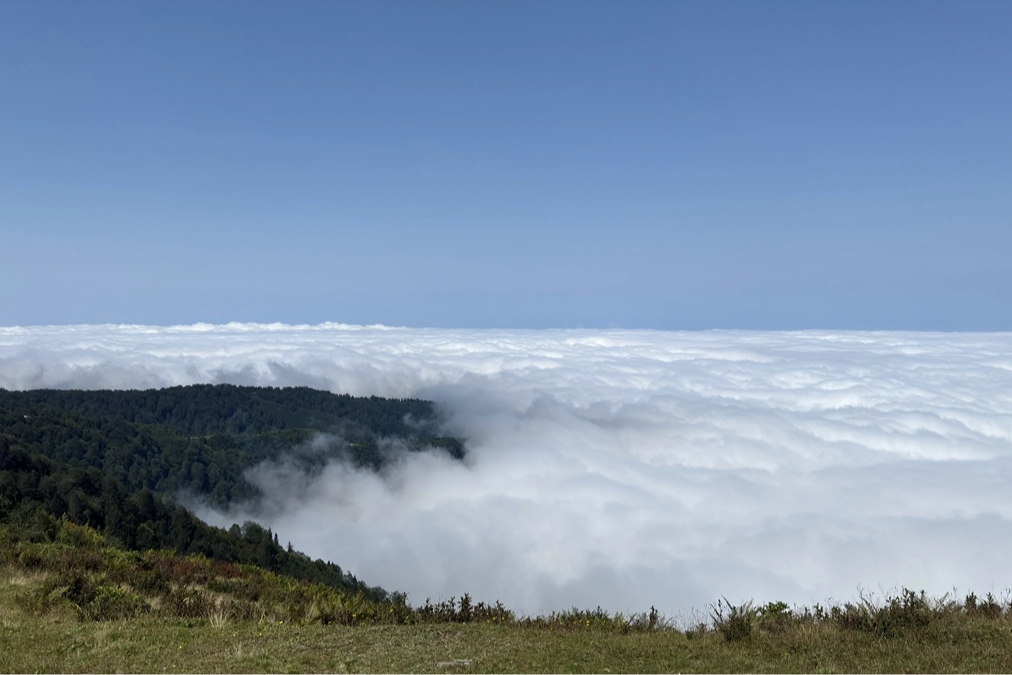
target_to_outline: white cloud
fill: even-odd
[[[409,592],[412,601],[467,593],[529,612],[599,604],[614,611],[642,610],[652,605],[672,614],[719,598],[803,602],[853,598],[859,586],[871,590],[907,585],[939,594],[953,589],[1002,592],[1011,581],[1006,562],[1012,555],[1012,502],[1006,497],[1012,474],[1012,335],[903,333],[426,330],[332,325],[202,325],[178,327],[106,326],[0,328],[0,387],[149,387],[202,382],[313,386],[360,395],[434,398],[446,410],[451,431],[468,437],[470,454],[465,465],[430,455],[411,456],[381,477],[332,466],[313,481],[263,468],[257,475],[281,508],[264,521],[301,550],[334,560],[369,583]]]

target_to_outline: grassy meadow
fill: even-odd
[[[675,627],[652,610],[632,617],[578,609],[540,617],[519,617],[500,605],[475,604],[467,597],[413,607],[400,600],[382,603],[320,585],[280,576],[256,567],[158,551],[133,552],[111,547],[99,533],[63,520],[57,542],[42,543],[0,536],[0,672],[793,672],[1012,672],[1012,607],[1007,600],[974,597],[934,599],[906,590],[876,603],[868,600],[825,607],[791,608],[782,603],[731,605],[721,599],[708,609],[709,617],[694,627]]]

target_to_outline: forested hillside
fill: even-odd
[[[0,409],[25,414],[40,410],[69,411],[88,417],[113,418],[132,423],[157,425],[182,436],[203,436],[221,433],[238,434],[299,428],[332,431],[348,426],[365,429],[382,436],[410,436],[422,430],[432,433],[436,417],[432,402],[418,399],[386,399],[378,397],[352,397],[304,387],[245,387],[223,384],[219,385],[196,385],[144,390],[56,390],[0,391]]]
[[[345,461],[366,469],[379,470],[399,454],[427,449],[462,458],[464,450],[461,440],[439,435],[439,421],[430,401],[350,397],[302,388],[271,388],[199,385],[147,391],[0,391],[0,521],[19,536],[45,542],[56,536],[56,518],[95,528],[116,544],[133,550],[170,549],[182,554],[199,554],[225,561],[255,564],[278,573],[368,595],[380,601],[388,596],[382,589],[369,587],[331,562],[314,560],[283,546],[271,532],[252,522],[226,530],[208,526],[172,499],[182,493],[201,497],[218,506],[258,498],[258,489],[244,478],[244,471],[266,460],[287,459],[312,472],[332,461]]]
[[[143,488],[172,497],[183,491],[206,498],[215,507],[258,497],[258,490],[243,477],[243,471],[264,461],[285,457],[311,472],[334,460],[345,460],[357,466],[378,470],[400,452],[437,448],[459,459],[464,455],[462,441],[438,434],[438,421],[431,402],[414,399],[357,398],[304,388],[275,388],[199,385],[147,391],[77,391],[39,390],[19,392],[0,390],[0,434],[16,440],[23,449],[78,468],[93,467],[134,491]]]

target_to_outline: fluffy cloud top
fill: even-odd
[[[1006,494],[1012,475],[1012,334],[883,333],[426,330],[328,324],[313,326],[233,324],[165,327],[103,326],[0,328],[0,388],[142,388],[203,382],[272,385],[307,385],[351,394],[430,398],[442,405],[450,432],[466,436],[470,453],[464,464],[427,454],[411,456],[379,477],[335,464],[314,480],[268,465],[253,472],[277,508],[259,518],[308,554],[332,559],[370,583],[407,591],[413,601],[470,593],[478,599],[500,599],[521,612],[542,612],[574,605],[624,611],[656,607],[671,614],[718,598],[806,602],[854,598],[859,587],[874,591],[905,585],[940,594],[953,589],[1002,592],[1011,581],[1006,562],[1012,555],[1012,502]],[[247,516],[204,512],[214,523]]]

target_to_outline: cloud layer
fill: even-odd
[[[333,560],[371,584],[407,591],[412,602],[470,592],[476,599],[499,600],[524,613],[578,606],[624,611],[656,607],[671,614],[721,597],[807,603],[906,585],[938,594],[957,589],[1002,592],[1012,581],[1012,502],[1006,494],[1012,478],[1012,334],[770,332],[534,331],[404,329],[326,324],[314,326],[230,324],[167,327],[95,326],[0,328],[0,388],[143,388],[202,382],[311,386],[360,395],[429,397],[442,405],[450,432],[466,436],[470,453],[465,465],[434,455],[413,455],[380,477],[333,465],[314,480],[270,466],[253,473],[278,507],[261,519],[301,551]],[[245,516],[203,513],[212,522]]]

